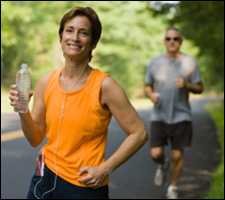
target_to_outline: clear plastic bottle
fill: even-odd
[[[29,71],[28,66],[27,64],[23,64],[20,66],[20,70],[17,72],[16,77],[16,86],[19,93],[19,104],[17,108],[14,110],[17,112],[24,113],[28,111],[29,96],[31,89],[31,76]]]

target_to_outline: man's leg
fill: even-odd
[[[170,199],[176,199],[178,198],[177,189],[177,182],[181,174],[183,167],[183,150],[172,150],[171,153],[171,169],[170,184],[167,191],[167,198]]]
[[[163,165],[165,161],[164,151],[164,147],[152,147],[149,152],[150,156],[153,160],[155,162],[160,165]]]
[[[164,146],[167,145],[167,139],[164,128],[165,126],[166,125],[162,122],[160,122],[156,121],[158,122],[152,122],[150,128],[150,141],[151,147],[149,151],[149,154],[153,161],[158,164],[158,166],[155,175],[154,181],[155,185],[160,186],[163,184],[166,176],[165,176],[168,166],[167,168],[167,163],[169,162],[165,162]]]
[[[150,149],[150,155],[154,162],[156,162],[158,165],[155,175],[154,180],[155,185],[160,186],[162,186],[165,180],[168,167],[167,163],[165,161],[164,151],[164,147],[155,147]]]
[[[183,167],[183,151],[181,150],[172,150],[171,155],[171,163],[172,161],[171,166],[171,185],[177,185],[177,182],[181,174]]]

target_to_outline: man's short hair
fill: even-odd
[[[166,34],[167,32],[172,30],[173,31],[177,31],[175,32],[179,33],[181,39],[183,39],[183,35],[181,31],[181,30],[174,26],[171,26],[166,29]]]

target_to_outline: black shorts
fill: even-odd
[[[190,147],[191,145],[193,131],[192,128],[192,122],[190,121],[186,121],[180,122],[173,124],[168,124],[163,122],[157,121],[152,121],[150,125],[150,142],[151,148],[154,147],[161,147],[167,145],[170,143],[172,149],[176,149],[183,150],[185,146],[186,147]]]
[[[30,187],[27,195],[27,199],[39,199],[37,198],[44,199],[109,199],[108,192],[108,185],[100,187],[95,189],[76,186],[66,181],[59,177],[58,176],[55,180],[56,175],[45,165],[44,171],[44,175],[43,177],[35,175],[33,177],[31,181]]]

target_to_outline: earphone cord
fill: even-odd
[[[55,161],[54,166],[55,164],[55,170],[56,172],[54,176],[54,183],[53,188],[50,189],[44,192],[41,196],[40,198],[37,194],[37,187],[41,182],[44,175],[41,178],[35,185],[34,190],[34,194],[35,198],[39,199],[43,199],[44,196],[49,193],[55,190],[56,188],[57,179],[58,175],[57,164],[57,155],[59,144],[59,134],[61,130],[62,123],[64,114],[64,110],[66,98],[66,94],[64,97],[63,103],[61,107],[61,111],[59,119],[60,119],[59,127],[57,133],[57,141],[55,153]]]

